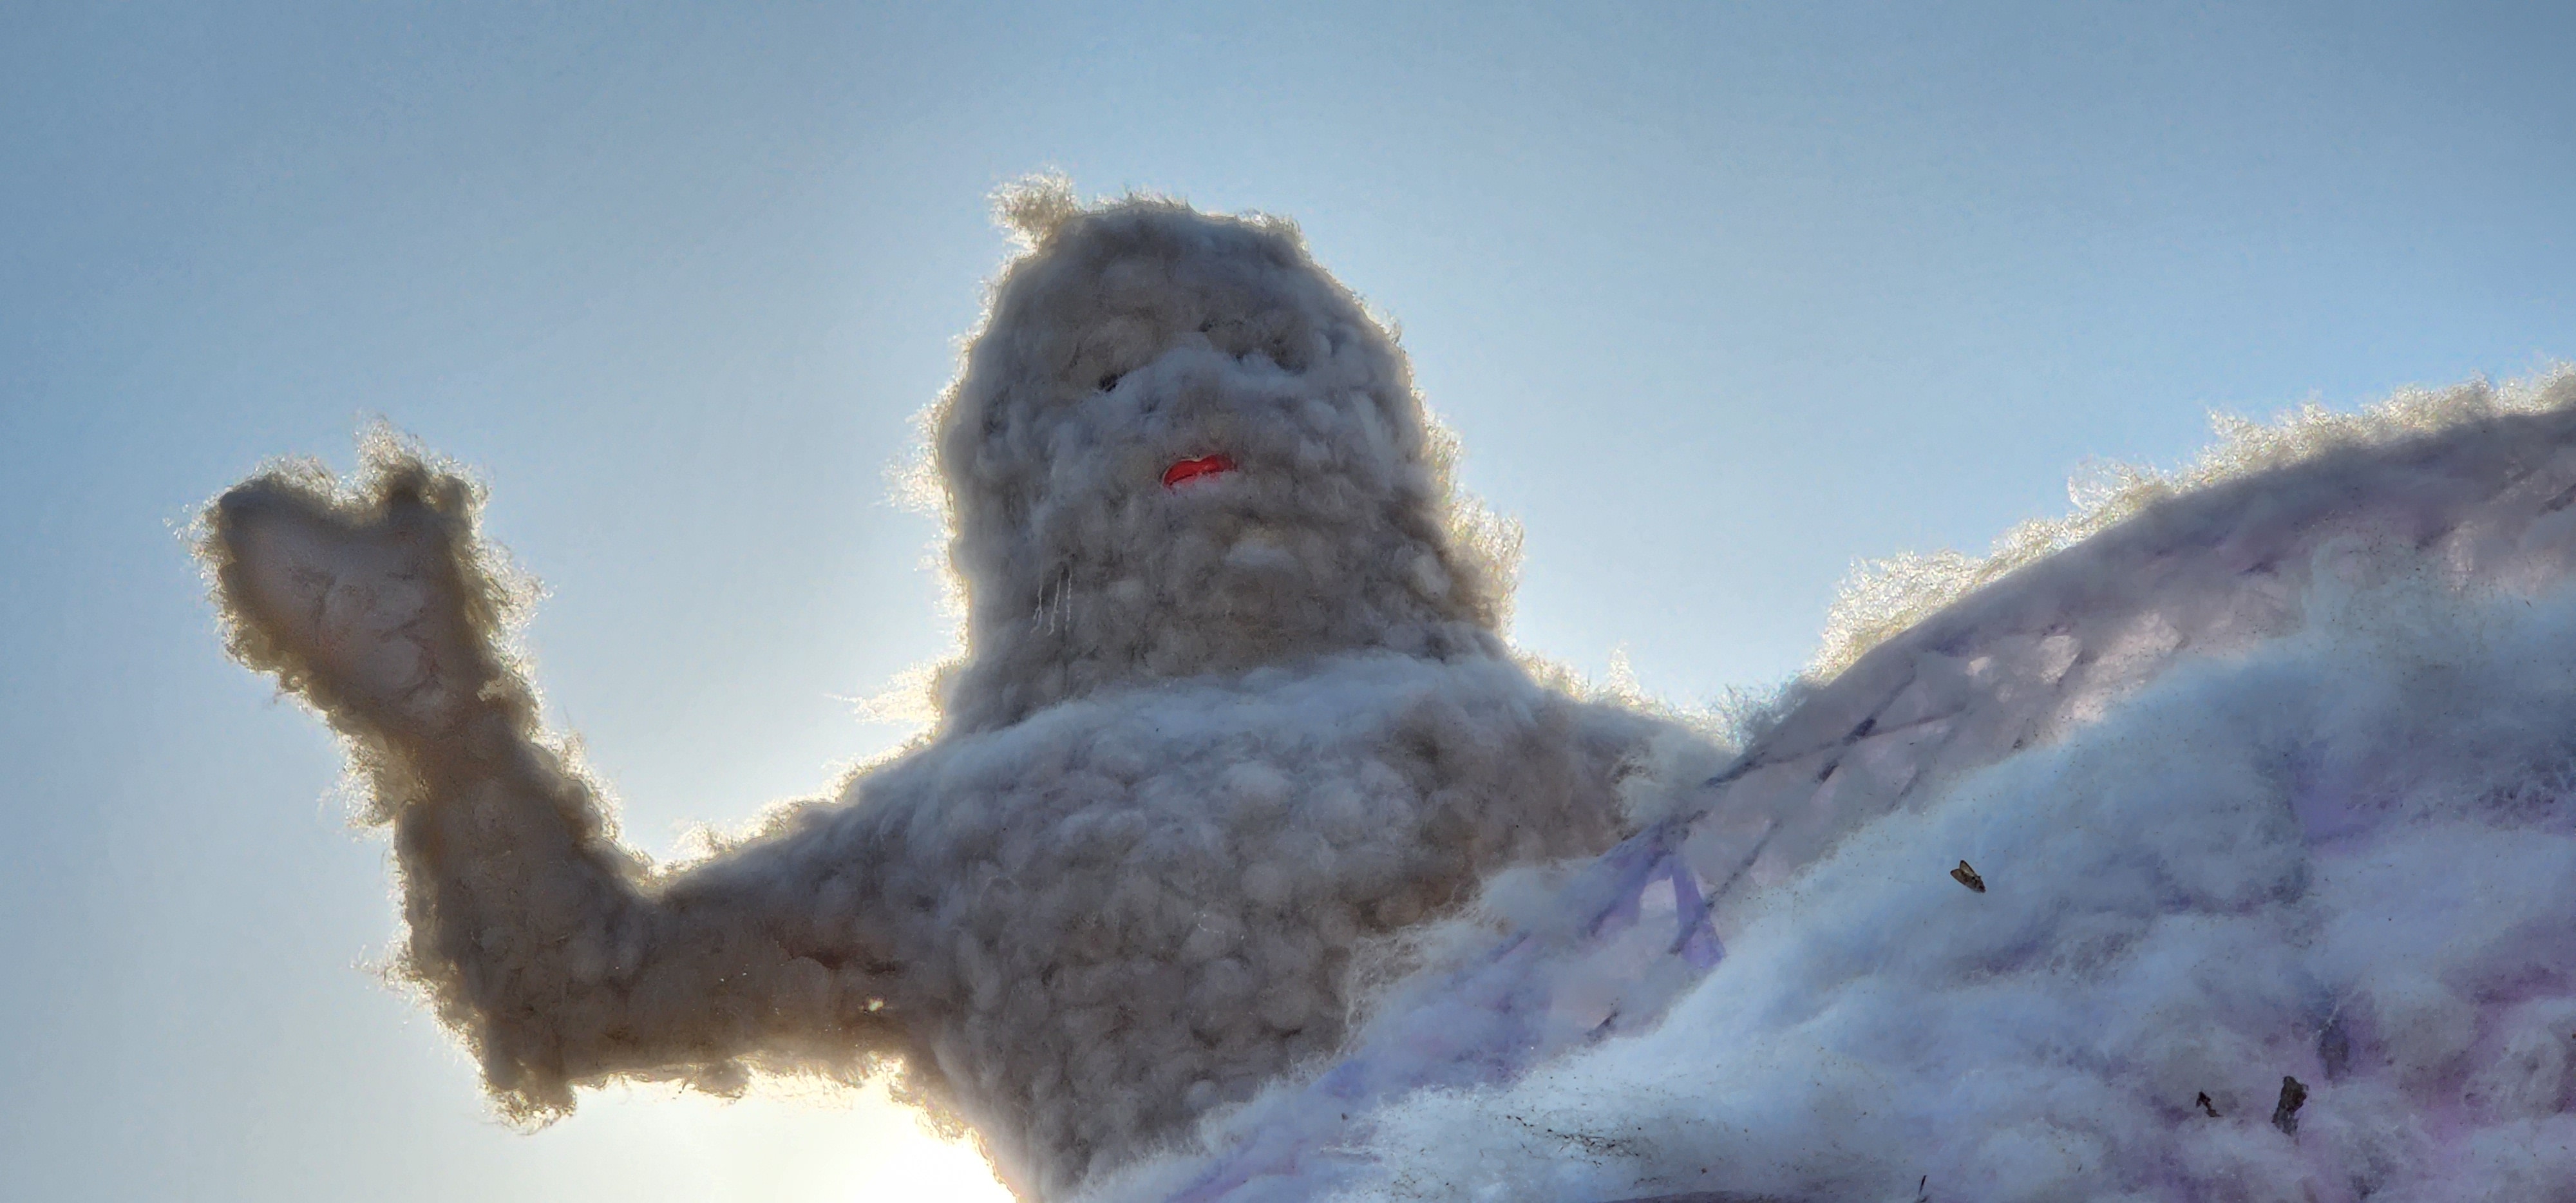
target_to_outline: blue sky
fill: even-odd
[[[1138,187],[1297,217],[1321,259],[1402,326],[1427,397],[1465,439],[1467,484],[1529,532],[1516,637],[1592,673],[1623,647],[1647,688],[1685,701],[1794,672],[1853,559],[1987,541],[2014,521],[2063,511],[2065,478],[2089,457],[2176,463],[2202,443],[2207,411],[2360,404],[2400,386],[2519,375],[2576,351],[2576,11],[2561,5],[1999,5],[762,7],[28,4],[0,10],[0,524],[0,946],[4,1193],[44,1199],[886,1198],[955,1169],[881,1105],[611,1098],[533,1138],[486,1119],[469,1068],[416,1007],[369,976],[395,929],[380,843],[342,825],[335,750],[317,725],[225,661],[177,530],[201,502],[272,455],[315,454],[345,468],[359,424],[378,414],[488,477],[491,530],[552,589],[531,636],[552,706],[618,786],[634,841],[666,853],[689,821],[733,825],[902,736],[850,705],[945,646],[928,520],[887,503],[888,486],[1006,248],[983,197],[1019,173],[1057,167],[1089,194]]]

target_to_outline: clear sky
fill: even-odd
[[[691,821],[730,827],[902,737],[851,705],[946,646],[927,519],[888,504],[888,487],[1005,251],[984,194],[1022,172],[1058,167],[1088,194],[1138,187],[1297,217],[1319,258],[1402,327],[1426,395],[1466,441],[1465,482],[1529,533],[1516,638],[1595,674],[1624,646],[1646,688],[1682,701],[1779,680],[1805,661],[1836,582],[1857,558],[1984,543],[2014,521],[2064,511],[2064,480],[2089,457],[2175,463],[2204,441],[2206,412],[2359,404],[2401,386],[2518,375],[2576,351],[2576,9],[2563,4],[1398,6],[516,6],[13,4],[0,9],[0,894],[0,1195],[47,1200],[784,1200],[924,1197],[962,1166],[881,1103],[606,1096],[533,1138],[489,1120],[470,1068],[417,1007],[370,976],[396,927],[380,840],[343,825],[336,751],[320,726],[225,660],[178,530],[198,504],[272,455],[315,454],[346,468],[360,423],[378,414],[489,478],[491,531],[552,588],[531,638],[556,720],[580,731],[624,800],[631,839],[667,854]]]

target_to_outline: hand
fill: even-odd
[[[495,666],[477,627],[490,625],[499,608],[496,588],[472,558],[471,486],[405,455],[377,464],[366,497],[341,499],[314,481],[272,472],[227,491],[210,510],[205,552],[217,568],[219,599],[236,625],[231,648],[246,664],[277,673],[283,687],[305,695],[337,723],[404,737],[435,736],[454,728]]]

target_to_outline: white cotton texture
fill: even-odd
[[[2576,593],[2483,597],[2413,578],[2355,594],[2309,598],[2316,626],[2248,655],[2185,664],[2064,742],[1968,776],[1929,805],[1876,819],[1753,906],[1722,963],[1651,1030],[1568,1056],[1506,1087],[1428,1092],[1379,1111],[1332,1198],[1594,1201],[1673,1195],[1786,1200],[2550,1200],[2576,1198],[2576,1074],[2576,814]],[[2290,1127],[2275,1124],[2285,1076],[2309,1092]],[[1971,893],[1944,871],[1968,859],[1988,888]]]
[[[751,1073],[898,1074],[906,1097],[976,1138],[1023,1198],[1128,1203],[1466,1199],[1497,1203],[2149,1200],[2576,1200],[2576,504],[2576,373],[2407,396],[2371,415],[2247,429],[2184,477],[2125,476],[2079,519],[2018,530],[1991,560],[1912,560],[1863,581],[1842,606],[1815,675],[1747,724],[1745,747],[1534,670],[1502,643],[1510,550],[1459,496],[1395,341],[1276,218],[1213,216],[1149,197],[1088,206],[1043,181],[1001,200],[1023,242],[930,425],[930,467],[964,604],[964,654],[932,675],[935,723],[918,742],[687,866],[653,868],[616,843],[612,815],[566,739],[543,730],[529,668],[511,642],[533,592],[474,531],[481,492],[459,472],[381,436],[354,482],[288,463],[232,489],[207,512],[202,545],[234,655],[317,708],[342,734],[394,839],[408,931],[400,968],[477,1058],[502,1113],[533,1122],[570,1112],[579,1087],[643,1076],[732,1091]]]
[[[1197,1119],[1329,1057],[1352,1021],[1355,959],[1426,918],[1456,910],[1496,868],[1599,852],[1628,832],[1638,770],[1674,725],[1538,681],[1499,640],[1508,558],[1451,491],[1446,446],[1427,420],[1394,340],[1277,219],[1216,217],[1150,197],[1088,207],[1040,186],[1005,198],[1029,248],[1005,270],[956,384],[931,413],[934,460],[965,604],[965,654],[938,675],[936,724],[922,741],[688,868],[655,870],[616,844],[610,812],[565,741],[540,729],[536,692],[509,639],[530,593],[474,535],[480,491],[457,472],[383,437],[355,482],[292,463],[237,486],[208,511],[203,542],[235,655],[317,707],[345,737],[372,793],[369,815],[393,824],[408,932],[400,967],[475,1054],[504,1113],[537,1122],[571,1110],[576,1087],[627,1077],[675,1077],[729,1091],[752,1069],[859,1076],[894,1067],[906,1096],[975,1136],[1020,1195],[1048,1199],[1188,1134]]]
[[[1242,1203],[1313,1199],[1720,1203],[1766,1200],[2576,1199],[2576,925],[2576,374],[2559,370],[2522,385],[2404,394],[2360,420],[2310,414],[2237,434],[2182,488],[2141,474],[2127,515],[1908,624],[1757,721],[1742,757],[1591,871],[1498,877],[1485,900],[1491,952],[1454,954],[1390,995],[1344,1061],[1310,1087],[1282,1086],[1205,1128],[1199,1151],[1129,1168],[1094,1198]],[[1705,976],[1688,976],[1689,906],[1655,874],[1597,872],[1651,863],[1661,846],[1690,863],[1725,954]],[[1438,1038],[1482,1026],[1520,1037],[1511,1047]],[[1634,922],[1597,925],[1606,880]]]

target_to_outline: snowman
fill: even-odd
[[[954,386],[932,410],[932,453],[951,523],[948,553],[966,600],[964,652],[937,679],[938,720],[919,741],[692,864],[657,868],[617,843],[603,791],[540,716],[539,698],[510,637],[524,597],[476,533],[477,485],[419,452],[379,439],[356,480],[285,465],[236,486],[210,508],[204,544],[234,655],[318,710],[341,735],[393,837],[407,930],[399,965],[477,1058],[497,1106],[523,1122],[568,1113],[580,1087],[646,1076],[735,1090],[749,1072],[899,1073],[906,1097],[971,1131],[1022,1198],[1053,1198],[1187,1137],[1197,1120],[1324,1063],[1355,1027],[1360,963],[1427,919],[1458,912],[1498,869],[1597,853],[1635,830],[1633,801],[1690,735],[1669,721],[1573,692],[1517,658],[1498,633],[1509,584],[1493,539],[1478,537],[1396,342],[1277,219],[1212,215],[1152,197],[1085,206],[1043,185],[1004,196],[1027,249],[1004,270]]]

